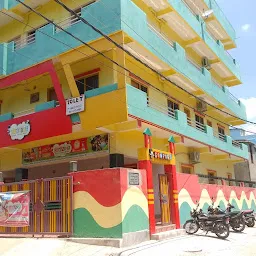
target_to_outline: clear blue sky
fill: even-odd
[[[239,98],[249,98],[256,97],[256,0],[217,0],[218,3],[235,29],[237,34],[237,48],[230,51],[231,55],[237,60],[240,66],[243,85],[236,86],[231,89],[232,93]]]

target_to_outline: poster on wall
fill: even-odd
[[[78,139],[64,142],[60,143],[42,146],[29,149],[23,150],[22,156],[22,160],[23,164],[36,163],[34,162],[47,160],[60,158],[73,156],[81,154],[88,154],[98,152],[108,151],[109,147],[108,136],[107,134],[103,135],[99,135],[91,137]]]
[[[29,226],[29,218],[30,196],[30,192],[28,191],[20,191],[18,192],[0,192],[0,227],[24,227]]]

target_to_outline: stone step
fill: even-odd
[[[167,225],[157,225],[156,228],[156,233],[160,233],[176,229],[176,225],[174,224],[171,224]]]
[[[180,236],[184,236],[187,235],[184,229],[174,229],[176,230],[171,230],[163,232],[158,233],[151,235],[151,240],[163,240],[176,237]]]

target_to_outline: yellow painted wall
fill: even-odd
[[[24,20],[23,21],[26,25],[23,24],[17,21],[12,22],[0,29],[0,33],[1,35],[0,39],[0,43],[7,42],[11,40],[20,35],[24,34],[29,31],[33,29],[27,25],[29,25],[36,28],[40,27],[46,23],[46,21],[42,18],[36,14],[32,12],[29,12],[23,16]],[[68,12],[62,7],[53,1],[50,1],[50,2],[37,8],[37,11],[46,16],[51,20],[55,22],[59,22],[63,20],[69,16],[69,12]],[[64,0],[63,3],[67,5],[69,7],[73,9],[74,9],[86,4],[87,3],[91,1],[89,0],[75,0],[77,1]]]

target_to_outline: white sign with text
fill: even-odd
[[[80,95],[79,97],[70,98],[66,100],[66,115],[69,115],[77,113],[82,112],[85,110],[85,99],[84,95]]]

